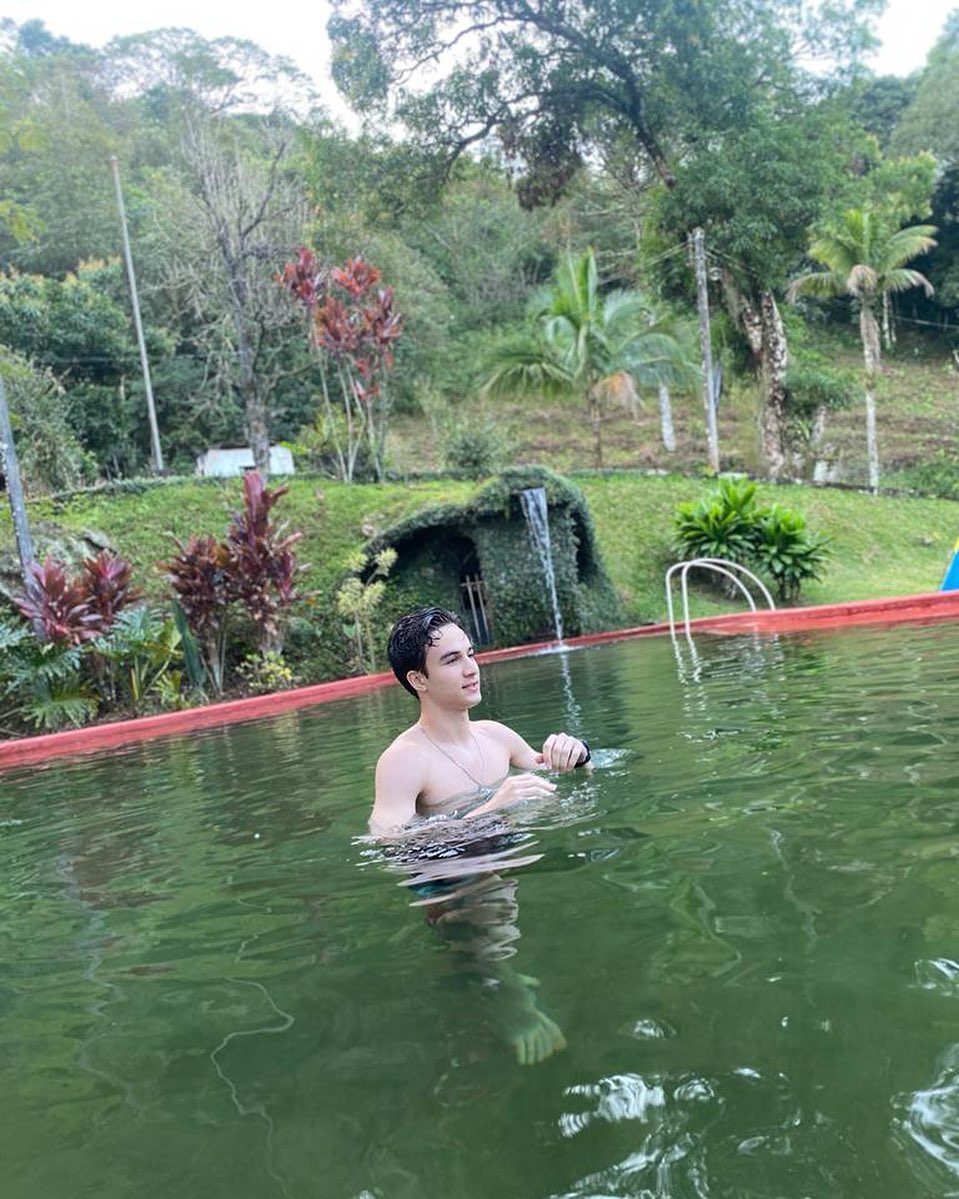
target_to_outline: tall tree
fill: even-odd
[[[930,52],[927,63],[915,87],[913,97],[891,135],[891,147],[895,153],[908,154],[923,150],[932,152],[941,163],[948,165],[959,163],[959,130],[955,119],[956,107],[959,102],[959,7],[947,19],[941,35]]]
[[[305,186],[293,167],[298,126],[285,106],[291,92],[304,104],[313,100],[305,80],[285,59],[273,59],[254,44],[227,38],[208,41],[187,30],[174,29],[118,40],[107,47],[117,87],[135,88],[143,112],[155,114],[164,128],[168,162],[153,183],[157,213],[144,278],[144,290],[160,286],[192,328],[191,341],[204,356],[220,390],[239,398],[256,467],[265,476],[269,465],[270,422],[273,393],[288,364],[284,360],[284,332],[292,332],[294,322],[272,279],[290,252],[303,240],[306,215]]]
[[[40,22],[30,22],[9,28],[7,43],[0,52],[0,112],[8,137],[0,139],[0,159],[4,180],[4,203],[16,205],[31,216],[30,237],[0,238],[0,253],[5,261],[27,270],[61,274],[73,269],[80,260],[110,255],[120,245],[117,217],[110,186],[108,156],[124,149],[121,106],[114,106],[102,76],[101,53],[50,35]]]
[[[865,400],[869,486],[876,492],[879,485],[879,460],[876,430],[875,389],[881,366],[880,329],[877,310],[884,296],[919,286],[931,293],[932,287],[925,275],[905,265],[933,247],[936,227],[925,225],[897,229],[882,215],[873,210],[849,209],[838,224],[822,231],[809,246],[809,257],[820,264],[822,268],[798,275],[790,283],[787,294],[791,300],[805,294],[822,297],[851,296],[858,303],[860,332],[865,362]]]
[[[840,194],[848,179],[847,160],[851,133],[829,104],[810,105],[795,95],[789,104],[781,93],[774,104],[755,104],[750,120],[738,129],[727,131],[721,140],[692,147],[677,171],[673,188],[658,188],[648,204],[653,234],[643,252],[646,260],[659,260],[650,268],[666,285],[686,295],[690,290],[689,268],[684,258],[664,256],[697,225],[704,229],[711,277],[725,308],[747,346],[761,383],[763,396],[759,424],[762,458],[770,475],[777,477],[787,463],[786,430],[786,377],[789,359],[787,340],[777,300],[807,245],[807,228],[819,218],[826,200]]]
[[[277,294],[273,279],[285,253],[301,240],[307,212],[301,190],[286,176],[285,167],[291,148],[293,129],[269,124],[264,127],[265,145],[251,152],[241,129],[214,126],[202,120],[191,125],[183,151],[191,174],[192,196],[209,257],[207,261],[226,306],[229,324],[219,323],[221,335],[228,330],[223,348],[236,352],[232,371],[228,359],[222,362],[236,388],[245,414],[246,426],[256,468],[265,478],[269,470],[269,395],[282,369],[280,349],[273,334],[292,323]],[[202,269],[192,277],[210,301],[209,287],[204,287]]]
[[[742,121],[751,93],[773,87],[800,57],[848,57],[865,42],[861,16],[877,9],[876,0],[839,0],[823,18],[788,0],[704,0],[694,5],[663,4],[660,0],[591,0],[575,5],[559,0],[533,5],[524,0],[485,0],[465,7],[459,0],[336,0],[330,31],[335,47],[334,78],[347,93],[367,104],[392,102],[397,115],[424,140],[454,156],[494,135],[524,167],[524,196],[530,201],[552,198],[563,188],[581,160],[584,147],[625,137],[641,148],[651,169],[667,183],[674,177],[676,151],[707,129],[727,129]],[[421,87],[427,67],[433,83]]]
[[[567,186],[587,157],[598,153],[632,158],[638,188],[657,180],[671,191],[689,162],[702,163],[707,176],[726,160],[728,146],[736,147],[737,169],[747,181],[751,170],[778,161],[778,134],[798,107],[808,106],[828,88],[827,64],[834,70],[850,65],[869,41],[867,19],[879,8],[879,0],[844,0],[828,6],[804,6],[788,0],[705,0],[695,4],[665,4],[660,0],[590,0],[574,5],[561,0],[486,0],[466,7],[456,0],[336,0],[330,31],[335,47],[334,76],[355,103],[393,110],[423,144],[444,151],[449,159],[495,138],[516,170],[519,198],[526,205],[552,202]],[[767,408],[781,406],[787,347],[768,272],[760,278],[724,246],[737,286],[730,305],[755,350],[767,388]],[[743,182],[715,198],[719,210],[705,214],[720,221],[738,206],[759,211],[754,224],[778,243],[781,226],[761,187]],[[800,197],[789,196],[789,229],[803,230],[819,212],[808,196],[816,168],[799,178]],[[812,137],[794,153],[796,168],[819,149]],[[673,236],[682,235],[694,222],[672,221]],[[744,135],[759,124],[765,145]]]
[[[530,306],[534,322],[525,338],[502,345],[484,389],[489,392],[538,393],[570,396],[584,403],[593,434],[595,466],[603,466],[602,427],[605,406],[611,399],[634,409],[639,405],[639,391],[662,384],[689,387],[697,375],[690,347],[670,321],[657,320],[644,295],[631,289],[602,293],[594,254],[590,249],[577,259],[567,256],[558,266],[552,286],[543,290]]]

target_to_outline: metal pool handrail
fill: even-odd
[[[731,580],[739,589],[745,597],[752,612],[756,612],[756,604],[752,593],[736,572],[746,576],[753,583],[764,598],[771,610],[775,610],[775,603],[769,591],[762,581],[749,569],[734,561],[718,558],[697,558],[673,564],[666,572],[665,583],[669,631],[675,643],[676,623],[674,615],[672,583],[674,574],[680,571],[684,629],[687,639],[691,642],[691,633],[688,598],[688,571],[693,568],[702,568],[710,570]]]

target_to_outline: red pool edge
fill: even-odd
[[[0,744],[0,769],[18,765],[29,765],[64,756],[85,754],[122,745],[265,717],[361,694],[395,682],[391,672],[344,679],[271,694],[73,730],[12,740]],[[771,634],[875,624],[928,623],[959,619],[959,590],[828,605],[737,613],[691,620],[691,632],[733,635],[748,632]],[[669,634],[669,625],[659,623],[570,638],[564,644],[571,648],[635,637]],[[557,642],[550,641],[483,652],[477,658],[482,663],[522,657],[556,647]]]

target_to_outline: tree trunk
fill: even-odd
[[[760,449],[769,476],[774,479],[780,476],[786,464],[785,404],[786,400],[785,377],[788,364],[788,345],[778,308],[771,292],[762,292],[757,303],[742,293],[732,276],[724,272],[722,278],[724,294],[728,311],[742,333],[752,353],[763,387],[763,400],[759,417]]]
[[[760,310],[762,341],[761,368],[765,395],[761,421],[761,438],[762,452],[772,478],[779,477],[786,463],[786,373],[788,365],[788,346],[780,314],[772,292],[764,291],[760,299]]]
[[[226,273],[231,312],[235,331],[238,367],[237,386],[243,406],[248,437],[254,460],[254,467],[265,480],[269,473],[269,439],[267,423],[267,406],[255,365],[255,356],[248,323],[248,291],[238,256],[233,251],[225,225],[220,230],[219,241],[223,265]]]
[[[254,467],[265,480],[269,473],[269,438],[267,420],[267,407],[255,367],[253,352],[243,310],[234,292],[233,314],[237,341],[238,375],[237,383],[244,410],[247,431],[254,461]]]
[[[587,397],[588,414],[594,441],[594,466],[598,469],[602,469],[603,463],[602,442],[601,438],[602,428],[602,414],[601,403],[597,396],[591,391]]]
[[[882,323],[883,343],[887,351],[892,349],[896,341],[896,336],[892,300],[890,292],[884,292],[882,296]]]
[[[867,456],[869,487],[876,494],[879,487],[879,462],[876,418],[875,389],[881,366],[880,331],[871,302],[864,298],[860,314],[860,329],[865,361],[865,393]]]
[[[672,453],[676,451],[676,440],[674,428],[670,393],[667,385],[660,383],[658,390],[662,440],[664,448],[667,452]]]
[[[257,380],[253,377],[249,393],[244,396],[244,402],[249,439],[254,461],[254,467],[265,480],[269,474],[269,440],[266,405],[260,392]]]

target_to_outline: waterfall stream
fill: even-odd
[[[562,643],[564,636],[562,618],[558,602],[551,549],[547,502],[545,488],[540,487],[523,490],[519,493],[525,517],[530,531],[531,539],[539,557],[545,578],[551,606],[556,637]]]

